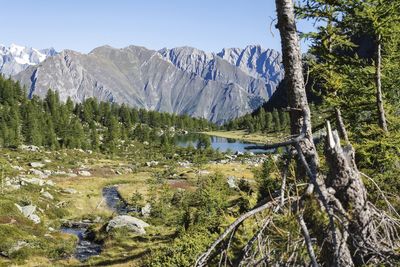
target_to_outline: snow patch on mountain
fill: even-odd
[[[47,57],[56,55],[58,53],[52,48],[44,49],[40,50],[15,44],[11,44],[9,47],[0,44],[0,73],[6,76],[12,76],[24,70],[30,66],[39,64],[44,61]]]

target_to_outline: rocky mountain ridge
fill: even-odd
[[[29,96],[36,95],[44,97],[49,88],[58,91],[61,99],[65,100],[69,97],[78,102],[90,97],[95,97],[101,100],[127,104],[135,107],[205,118],[217,123],[222,123],[233,118],[249,113],[260,106],[271,97],[283,76],[283,69],[280,63],[280,54],[272,50],[265,50],[258,46],[249,46],[244,49],[225,49],[219,54],[209,53],[190,47],[184,47],[155,51],[143,47],[133,46],[119,49],[108,46],[101,46],[86,54],[79,53],[71,50],[65,50],[51,57],[37,65],[32,65],[13,77],[18,80],[29,89]]]

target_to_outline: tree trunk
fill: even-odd
[[[377,244],[376,235],[371,223],[372,216],[367,200],[367,192],[359,173],[355,161],[355,152],[351,145],[349,144],[342,148],[340,144],[340,140],[336,132],[332,132],[328,121],[327,126],[327,136],[325,150],[326,161],[329,168],[326,182],[327,186],[333,188],[335,192],[335,196],[342,204],[347,213],[349,220],[348,229],[352,236],[348,241],[354,261],[357,265],[361,265],[367,261],[368,251],[359,248],[371,244],[364,244],[369,241],[373,244]],[[357,246],[353,245],[357,242]]]
[[[376,95],[376,103],[378,111],[378,122],[380,127],[386,132],[388,131],[387,126],[384,107],[383,105],[383,101],[381,83],[381,37],[378,33],[376,40],[376,44],[375,73]]]
[[[328,203],[332,197],[327,190],[323,181],[318,174],[319,160],[313,140],[312,136],[311,115],[307,99],[302,68],[302,63],[299,39],[296,27],[294,11],[294,5],[292,0],[275,0],[276,4],[278,20],[278,26],[281,38],[283,62],[284,65],[288,99],[290,109],[291,133],[298,136],[304,133],[304,138],[302,138],[296,146],[298,153],[298,166],[303,165],[303,172],[309,175],[310,181],[314,186],[319,199],[330,218],[329,225],[330,230],[327,236],[328,241],[331,245],[326,247],[326,256],[323,260],[326,266],[352,266],[353,264],[350,252],[346,243],[346,237],[339,231],[338,231],[333,218],[332,209]]]
[[[335,108],[336,121],[336,125],[339,132],[339,136],[344,139],[347,144],[349,143],[348,135],[342,118],[340,109],[338,108],[339,107]]]

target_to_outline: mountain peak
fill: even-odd
[[[0,44],[0,73],[1,73],[7,76],[11,76],[16,74],[24,70],[29,66],[38,64],[44,61],[48,57],[58,53],[52,48],[39,50],[34,48],[24,46],[13,43],[8,47]]]

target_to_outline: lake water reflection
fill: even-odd
[[[175,144],[182,147],[186,147],[190,146],[197,147],[200,138],[209,138],[211,143],[211,147],[216,150],[218,150],[222,152],[226,152],[231,151],[232,153],[239,152],[245,153],[246,152],[252,152],[256,154],[263,153],[269,153],[273,152],[272,150],[256,149],[250,149],[247,147],[257,145],[256,143],[247,142],[239,140],[226,138],[225,137],[211,136],[200,134],[187,134],[185,135],[181,135],[175,136]]]

